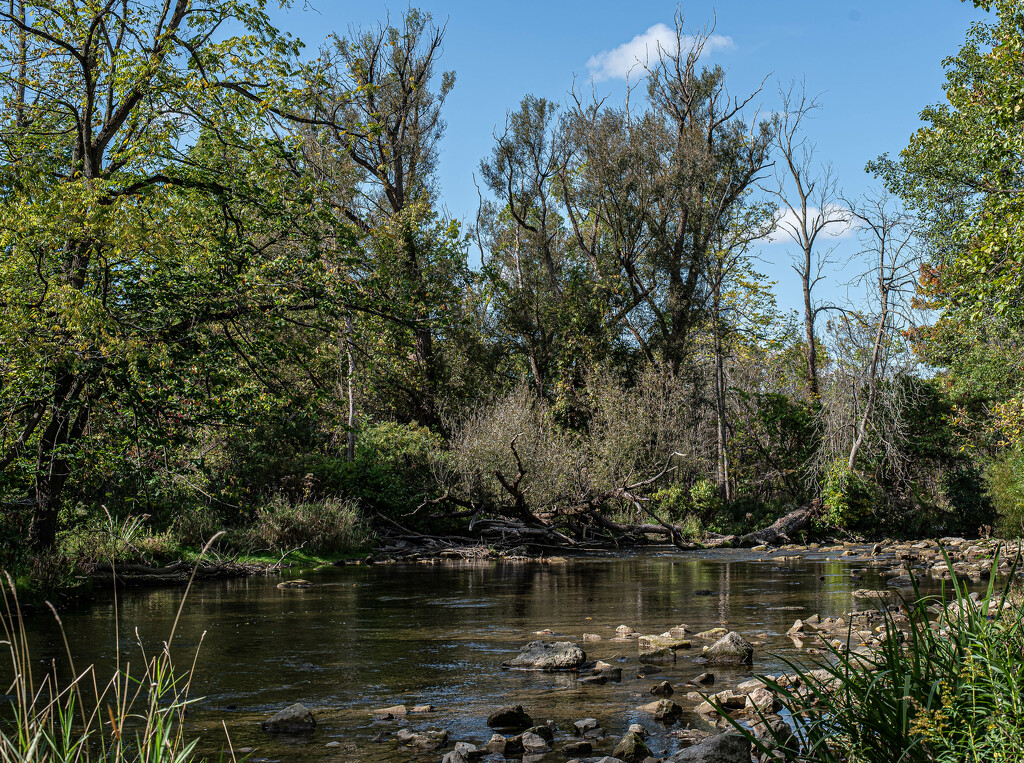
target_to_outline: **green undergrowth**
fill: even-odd
[[[724,715],[761,752],[777,760],[813,763],[1008,763],[1019,760],[1024,740],[1024,613],[1020,591],[1012,589],[1010,581],[998,587],[993,577],[986,591],[973,601],[964,583],[955,579],[937,596],[922,596],[914,579],[913,596],[900,607],[908,618],[901,624],[893,611],[883,608],[884,624],[890,634],[902,632],[903,636],[889,638],[869,657],[830,645],[822,659],[810,664],[787,662],[797,682],[761,678],[782,702],[789,725],[761,715],[762,736]]]

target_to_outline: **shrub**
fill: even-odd
[[[809,668],[791,664],[799,683],[785,686],[769,678],[762,679],[779,697],[793,725],[794,737],[784,726],[767,724],[770,736],[758,739],[737,721],[732,723],[762,752],[782,753],[785,760],[831,763],[981,763],[1018,761],[1024,732],[1024,675],[1019,668],[1024,658],[1024,612],[1006,587],[997,590],[993,579],[986,593],[973,602],[964,584],[954,579],[949,593],[934,597],[922,597],[915,583],[913,600],[906,602],[905,639],[888,638],[873,656],[855,655],[826,641],[828,657]],[[894,634],[898,628],[896,615],[884,608],[885,626]],[[929,609],[940,613],[934,624]]]
[[[257,509],[255,518],[251,524],[237,531],[233,545],[252,550],[265,549],[280,552],[301,548],[315,553],[354,552],[362,548],[370,538],[370,531],[355,501],[337,498],[314,501],[292,502],[280,495]]]
[[[996,531],[1002,537],[1010,538],[1017,537],[1024,537],[1024,454],[1017,450],[1011,450],[994,461],[985,471],[986,493],[994,505],[997,515]]]
[[[875,486],[870,483],[857,472],[849,469],[843,461],[834,461],[826,471],[822,483],[822,500],[824,505],[823,520],[829,525],[836,528],[849,528],[870,514],[877,501]]]

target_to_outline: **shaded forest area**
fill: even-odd
[[[755,530],[801,506],[814,505],[813,532],[875,535],[1020,535],[1024,526],[1021,263],[1024,18],[1016,2],[998,1],[945,64],[947,102],[923,109],[922,125],[899,155],[869,161],[879,191],[851,199],[805,129],[819,103],[798,84],[780,89],[782,110],[760,117],[776,86],[730,92],[724,71],[699,60],[709,29],[692,33],[676,15],[677,46],[666,46],[620,104],[573,93],[561,104],[530,96],[513,105],[479,169],[479,215],[465,224],[446,215],[436,177],[446,102],[457,75],[443,70],[444,29],[425,11],[407,10],[399,21],[329,38],[315,57],[271,25],[261,2],[63,3],[16,0],[2,9],[0,144],[0,565],[43,579],[98,560],[165,561],[227,529],[221,548],[238,552],[356,552],[382,532],[498,543],[502,537],[582,544],[655,534],[678,543]],[[794,259],[764,274],[757,247],[769,236],[790,241]],[[777,307],[771,278],[801,285],[802,310]],[[857,304],[832,304],[823,278],[856,282]],[[831,233],[855,229],[861,254],[840,264]]]

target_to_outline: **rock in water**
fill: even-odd
[[[739,634],[734,631],[728,633],[712,645],[705,648],[704,655],[711,663],[734,664],[742,664],[747,665],[752,664],[753,646]]]
[[[269,733],[284,733],[288,734],[312,732],[316,726],[316,721],[310,710],[300,703],[296,703],[282,710],[261,724],[262,730]]]
[[[487,724],[490,728],[501,729],[521,730],[533,726],[533,720],[520,704],[516,706],[508,706],[501,708],[493,713],[488,717]]]
[[[679,752],[666,759],[666,763],[749,763],[751,759],[750,742],[745,738],[737,734],[720,734]]]
[[[629,763],[640,763],[649,757],[653,757],[651,751],[644,742],[640,735],[630,732],[624,735],[612,753],[613,757],[618,758]]]
[[[570,642],[548,642],[540,640],[528,643],[521,649],[520,654],[505,664],[505,667],[532,670],[574,670],[586,662],[586,654],[580,647]]]

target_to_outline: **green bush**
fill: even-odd
[[[1024,537],[1024,454],[1017,450],[1010,450],[990,464],[984,474],[987,495],[994,507],[997,515],[996,532],[1000,537],[1011,538]]]
[[[879,500],[877,487],[868,481],[857,472],[849,469],[843,461],[836,461],[826,470],[822,483],[822,501],[824,506],[823,521],[830,526],[837,528],[850,528],[869,515]]]
[[[270,550],[276,552],[283,552],[301,548],[314,553],[353,552],[361,550],[371,537],[370,530],[355,501],[336,498],[317,501],[292,502],[281,495],[258,508],[252,523],[236,531],[231,536],[232,545],[249,550]]]
[[[1019,760],[1024,731],[1024,675],[1019,668],[1024,660],[1024,611],[1007,586],[999,590],[993,582],[977,602],[971,600],[965,586],[954,579],[951,594],[923,598],[915,586],[913,599],[906,603],[905,638],[888,638],[873,656],[856,655],[825,642],[830,654],[812,666],[790,665],[799,680],[784,686],[770,678],[762,679],[779,698],[793,726],[792,731],[776,723],[767,736],[759,739],[739,722],[730,721],[761,752],[787,760],[827,763],[1008,763]],[[896,615],[884,608],[885,626],[894,634],[901,628]],[[934,624],[930,609],[940,613]]]

